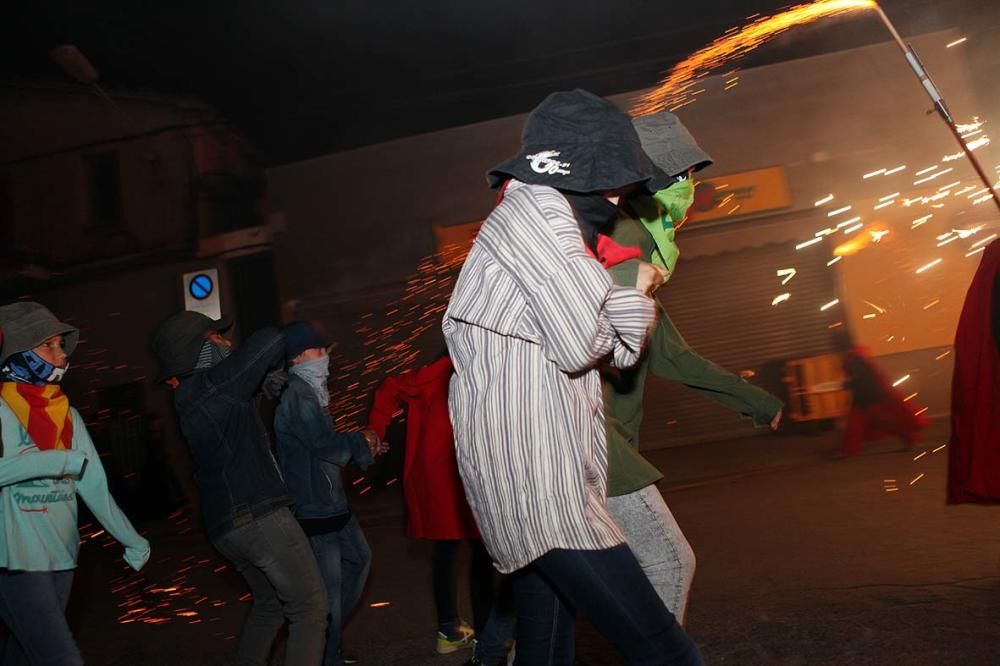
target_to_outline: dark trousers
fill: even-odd
[[[288,621],[288,638],[286,650],[286,663],[298,666],[317,666],[322,663],[326,636],[328,607],[325,587],[308,539],[287,507],[282,507],[235,529],[216,540],[213,545],[232,562],[245,579],[253,595],[253,605],[242,629],[235,665],[240,666],[266,666],[275,639],[283,624]]]
[[[0,572],[0,617],[10,630],[10,634],[2,662],[3,666],[73,666],[82,665],[83,661],[66,620],[65,613],[72,585],[74,572],[70,570],[54,572]]]
[[[455,540],[437,540],[433,542],[432,563],[432,584],[435,605],[439,626],[458,621],[456,581],[455,571],[457,554],[461,541]],[[471,548],[471,555],[469,567],[469,585],[474,627],[477,633],[481,632],[485,626],[493,604],[496,573],[489,555],[481,541],[468,541]]]
[[[551,551],[514,575],[514,581],[518,618],[515,663],[519,666],[571,666],[574,660],[574,623],[577,612],[582,615],[615,646],[627,664],[635,666],[697,666],[703,663],[697,648],[663,603],[626,544],[605,550],[587,551],[558,549]]]

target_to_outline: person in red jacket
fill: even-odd
[[[948,502],[953,504],[969,502],[992,503],[1000,502],[1000,240],[994,240],[985,251],[967,294],[956,332],[951,417],[952,430],[949,449]]]
[[[912,447],[921,440],[921,432],[929,423],[929,418],[917,413],[911,403],[906,402],[903,395],[895,389],[865,347],[855,346],[845,352],[842,363],[852,394],[851,408],[848,415],[841,455],[850,456],[860,454],[864,441],[877,441],[892,436],[900,438],[907,446]]]
[[[457,466],[453,433],[448,410],[448,390],[453,368],[450,358],[445,354],[436,361],[419,369],[388,378],[376,389],[368,427],[381,438],[402,404],[406,406],[406,436],[403,475],[403,487],[407,513],[407,536],[416,539],[433,540],[432,579],[438,621],[437,652],[447,654],[472,645],[474,636],[483,630],[493,605],[494,575],[491,559],[482,543],[480,534],[467,501]],[[469,583],[475,631],[458,616],[454,568],[457,551],[462,541],[469,541],[472,548]]]

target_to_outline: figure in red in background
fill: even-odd
[[[851,408],[848,415],[842,452],[849,457],[860,453],[864,441],[877,441],[892,436],[898,437],[911,447],[921,441],[921,430],[929,424],[929,419],[916,413],[912,404],[905,401],[903,395],[897,391],[864,347],[854,346],[844,354],[843,366],[852,394]]]
[[[952,429],[949,451],[948,503],[978,502],[989,503],[1000,501],[1000,241],[994,240],[985,251],[978,270],[969,288],[956,333],[951,417]]]
[[[437,652],[446,654],[475,644],[472,637],[482,633],[494,603],[494,570],[466,498],[456,461],[454,439],[448,408],[449,382],[454,371],[450,358],[445,354],[430,365],[386,379],[376,391],[368,426],[382,437],[400,406],[406,405],[406,435],[403,475],[403,488],[407,512],[407,534],[410,538],[433,540],[432,582],[438,619]],[[458,616],[455,577],[455,561],[461,541],[469,541],[472,548],[469,583],[475,630],[467,626]],[[504,649],[502,639],[498,649]]]

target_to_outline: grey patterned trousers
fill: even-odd
[[[680,624],[684,624],[687,602],[694,575],[696,560],[692,549],[656,486],[652,484],[630,494],[608,498],[609,511],[623,531],[630,547],[659,596]]]

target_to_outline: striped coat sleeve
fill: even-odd
[[[568,203],[555,189],[525,186],[507,195],[502,206],[496,209],[477,239],[517,284],[524,296],[546,357],[565,372],[573,373],[592,368],[610,352],[616,365],[629,366],[637,361],[655,314],[653,301],[637,289],[615,287],[603,267],[586,253],[578,227]]]

